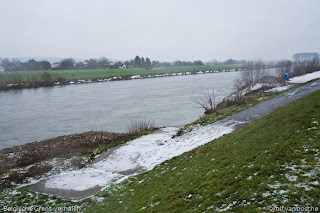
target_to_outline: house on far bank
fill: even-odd
[[[15,65],[15,66],[14,70],[17,71],[26,71],[28,67],[28,63],[26,63],[18,61]]]
[[[60,69],[61,64],[57,62],[55,64],[54,62],[51,66],[52,71],[53,70],[57,70]]]
[[[4,72],[4,67],[0,66],[0,72]]]
[[[18,71],[35,70],[50,70],[51,68],[51,63],[47,61],[42,61],[38,62],[32,59],[27,62],[22,62],[18,61],[15,65],[13,70]]]
[[[108,66],[108,68],[112,68],[110,69],[115,68],[122,68],[126,69],[128,67],[126,65],[120,62],[115,62],[117,63],[113,63]]]

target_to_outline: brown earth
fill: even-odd
[[[48,160],[57,157],[71,157],[75,155],[84,154],[90,154],[90,150],[98,147],[102,145],[107,145],[108,148],[115,146],[121,143],[126,140],[130,139],[131,135],[124,133],[117,133],[98,131],[91,131],[83,133],[61,136],[37,142],[30,143],[0,150],[0,174],[4,173],[11,169],[28,166],[29,165],[40,162],[44,160]]]

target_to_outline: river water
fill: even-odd
[[[0,149],[68,134],[77,133],[94,130],[98,130],[117,132],[126,132],[127,125],[132,118],[139,117],[153,120],[156,126],[180,126],[192,122],[205,112],[195,104],[190,98],[194,94],[196,95],[201,93],[201,88],[214,88],[216,92],[216,100],[220,101],[226,96],[233,92],[233,80],[240,74],[237,72],[224,72],[218,73],[158,78],[118,81],[61,86],[57,86],[49,88],[25,89],[0,92]]]

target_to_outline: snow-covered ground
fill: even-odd
[[[289,80],[290,83],[304,83],[314,79],[320,78],[320,71],[316,71],[316,72],[311,73],[300,76],[294,77]]]
[[[235,122],[227,124],[219,123],[197,127],[194,130],[179,137],[172,138],[178,130],[178,128],[172,127],[166,127],[155,133],[141,137],[129,142],[115,150],[108,157],[103,160],[79,170],[71,171],[66,171],[48,178],[45,183],[45,187],[64,190],[69,190],[82,191],[96,187],[105,187],[115,182],[119,182],[125,179],[129,176],[144,171],[150,170],[159,164],[165,161],[213,140],[224,135],[229,133],[235,129],[232,127],[240,122]]]
[[[289,80],[289,83],[305,83],[312,80],[320,78],[320,71],[315,71],[317,72],[310,73],[300,76],[294,77]],[[288,89],[293,86],[289,85],[275,87],[269,90],[265,91],[266,92],[279,92],[284,91]],[[271,86],[268,84],[267,84],[258,83],[254,84],[250,87],[249,87],[248,91],[246,91],[247,93],[252,91],[260,89],[260,88],[265,85],[267,86]]]
[[[286,90],[290,88],[290,85],[285,85],[287,86],[276,87],[269,90],[266,90],[266,92],[280,92]]]

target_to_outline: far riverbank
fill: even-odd
[[[153,78],[166,77],[179,76],[192,75],[213,73],[226,72],[231,72],[238,71],[242,70],[237,67],[230,69],[230,65],[225,67],[229,69],[205,69],[210,67],[203,66],[203,69],[199,69],[187,71],[179,71],[183,69],[165,70],[160,69],[156,70],[151,70],[149,73],[139,71],[132,71],[138,74],[124,74],[127,72],[122,72],[116,73],[115,71],[111,71],[103,77],[85,78],[85,74],[82,78],[80,74],[77,79],[77,74],[72,74],[72,76],[62,75],[63,77],[55,77],[61,74],[56,71],[48,71],[44,72],[36,71],[30,72],[31,76],[33,72],[33,80],[29,78],[23,80],[23,75],[29,71],[13,72],[9,73],[8,71],[2,78],[15,79],[10,81],[6,80],[7,79],[2,80],[0,74],[0,91],[15,90],[29,88],[50,87],[60,85],[68,85],[81,84],[102,82],[115,81],[127,80],[140,79]]]

